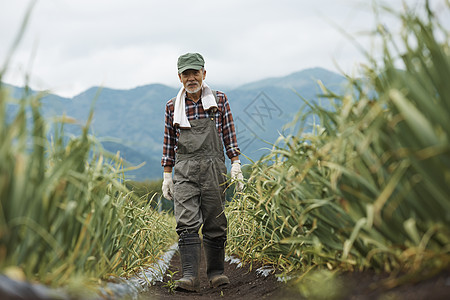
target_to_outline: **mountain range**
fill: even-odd
[[[42,98],[42,114],[50,121],[55,117],[65,114],[77,120],[81,125],[85,124],[92,106],[94,110],[94,117],[90,128],[92,133],[101,141],[104,148],[113,153],[120,151],[121,156],[132,165],[137,165],[145,161],[145,165],[137,170],[129,172],[129,177],[136,180],[155,179],[162,177],[161,161],[164,121],[164,111],[166,102],[177,94],[178,88],[157,84],[151,84],[127,90],[93,87],[71,98],[65,98],[50,93]],[[341,91],[346,80],[344,76],[321,68],[311,68],[280,77],[269,78],[245,84],[232,89],[223,90],[219,87],[212,86],[213,89],[222,90],[227,95],[234,118],[239,146],[243,155],[240,160],[245,164],[249,159],[256,160],[266,153],[281,134],[288,130],[283,127],[305,108],[302,98],[312,102],[319,101],[320,88],[318,84],[318,79],[329,89],[336,92]],[[24,88],[8,85],[14,98],[20,99]],[[65,126],[66,132],[77,136],[80,132],[81,126]],[[10,114],[15,110],[10,108]]]

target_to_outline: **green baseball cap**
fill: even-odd
[[[203,66],[204,68],[204,60],[202,56],[198,53],[187,53],[183,55],[181,55],[178,59],[178,64],[177,62],[178,72],[179,74],[189,69],[200,70]]]

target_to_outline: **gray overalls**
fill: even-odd
[[[224,212],[226,169],[222,142],[216,128],[215,113],[208,112],[211,117],[190,121],[191,129],[180,129],[174,172],[174,211],[177,224],[177,233],[180,234],[186,231],[190,233],[197,232],[203,223],[202,234],[209,239],[226,239],[227,221]]]
[[[174,212],[177,224],[176,230],[179,236],[179,246],[183,278],[177,281],[177,287],[193,291],[198,291],[200,286],[198,274],[201,257],[201,242],[198,232],[202,224],[203,242],[205,253],[208,278],[211,286],[216,287],[220,285],[229,283],[229,279],[224,274],[224,258],[227,229],[227,220],[224,212],[226,175],[227,171],[222,142],[216,128],[215,113],[208,111],[210,117],[196,120],[190,120],[191,129],[180,129],[173,177],[174,187]]]

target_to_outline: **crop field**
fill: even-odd
[[[7,90],[2,88],[0,92],[0,189],[0,269],[6,274],[12,274],[16,278],[39,282],[56,287],[76,283],[95,289],[100,279],[130,275],[156,261],[175,240],[173,217],[153,209],[151,200],[137,197],[124,186],[123,178],[124,169],[119,155],[114,156],[103,152],[94,138],[87,133],[89,124],[83,125],[83,134],[77,138],[64,136],[64,124],[75,122],[63,116],[54,126],[56,130],[48,141],[46,126],[39,112],[39,95],[28,95],[16,103],[7,95]],[[15,118],[7,122],[7,110],[12,104],[18,108]]]
[[[428,279],[450,268],[450,78],[449,31],[426,3],[422,14],[382,10],[397,17],[404,27],[399,35],[393,35],[380,24],[372,35],[383,45],[377,59],[367,51],[363,78],[349,77],[344,94],[335,94],[320,83],[322,91],[318,105],[301,97],[308,111],[286,125],[301,129],[295,134],[278,138],[269,154],[245,168],[245,190],[235,194],[227,206],[228,228],[227,254],[239,257],[245,265],[255,263],[275,266],[283,278],[293,279],[306,299],[314,293],[309,286],[324,281],[330,283],[340,272],[371,271],[390,274],[382,283],[389,288]],[[51,125],[44,120],[40,112],[40,99],[46,94],[26,92],[21,99],[14,99],[1,83],[7,64],[0,70],[0,273],[16,280],[26,280],[55,288],[64,287],[76,297],[83,298],[83,293],[94,294],[109,281],[132,276],[160,259],[166,250],[176,242],[175,221],[168,202],[160,198],[160,181],[146,184],[126,181],[126,171],[120,154],[107,153],[89,130],[94,111],[85,125],[66,116],[59,116]],[[82,134],[76,137],[66,135],[64,129],[67,124],[80,126]]]
[[[364,80],[348,77],[347,93],[335,95],[322,86],[321,100],[331,104],[332,109],[327,110],[304,99],[311,113],[300,115],[294,124],[301,123],[301,130],[295,135],[281,137],[273,146],[272,152],[253,165],[245,190],[227,209],[231,225],[228,250],[250,261],[257,259],[276,266],[300,281],[310,272],[323,272],[375,270],[393,275],[384,283],[391,287],[404,283],[426,279],[448,268],[450,260],[450,112],[450,61],[449,34],[432,11],[425,9],[423,16],[389,11],[401,20],[403,29],[400,37],[394,37],[380,25],[374,36],[382,42],[382,62],[367,54]],[[316,124],[304,123],[308,116],[315,117]]]

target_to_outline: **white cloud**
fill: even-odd
[[[31,62],[31,87],[50,89],[62,95],[71,96],[95,85],[102,85],[115,88],[128,88],[151,83],[160,83],[177,86],[176,59],[182,53],[196,51],[205,56],[209,82],[234,86],[267,77],[281,76],[310,67],[319,66],[334,70],[333,59],[347,71],[351,70],[357,61],[364,60],[356,48],[335,28],[334,23],[369,47],[369,40],[358,34],[373,28],[373,19],[369,1],[355,0],[285,0],[213,1],[199,0],[183,1],[99,0],[57,1],[43,0],[36,3],[27,31],[4,80],[14,84],[21,84]],[[0,5],[0,45],[11,45],[30,0],[4,1]],[[7,47],[1,46],[0,51],[0,63],[5,60]],[[401,6],[402,0],[394,0],[389,5]],[[409,4],[423,3],[425,0],[407,0]],[[37,50],[32,60],[33,49]],[[445,0],[434,0],[437,4]]]

